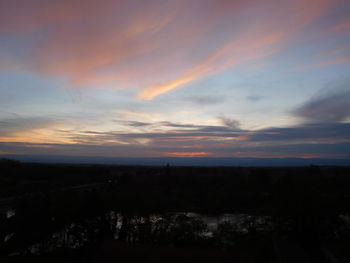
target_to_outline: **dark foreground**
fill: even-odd
[[[196,167],[172,167],[34,164],[0,160],[0,262],[321,262],[350,262],[350,167],[319,167],[315,166],[288,168]]]

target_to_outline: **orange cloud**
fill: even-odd
[[[174,80],[170,82],[150,87],[143,90],[138,94],[138,98],[140,99],[147,100],[153,99],[155,97],[168,92],[178,87],[186,84],[192,81],[201,75],[201,74],[200,70],[199,72],[194,72],[191,74],[189,74]]]
[[[138,94],[138,98],[146,100],[152,99],[155,97],[168,92],[208,74],[212,74],[218,71],[223,70],[228,67],[244,63],[271,55],[277,52],[278,49],[273,50],[272,47],[280,42],[283,38],[283,33],[277,32],[269,35],[263,36],[259,39],[253,39],[248,37],[230,42],[212,54],[206,59],[194,67],[190,69],[188,73],[176,79],[166,83],[153,86],[144,89]]]
[[[74,140],[60,136],[52,127],[48,127],[46,128],[20,131],[14,132],[10,134],[4,136],[0,136],[0,142],[16,142],[37,143],[59,143],[70,144],[74,143]]]

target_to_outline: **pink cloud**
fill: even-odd
[[[313,63],[297,67],[295,70],[304,70],[309,69],[326,66],[333,65],[341,64],[350,62],[350,54],[346,55],[341,55],[337,56],[322,60],[318,62]]]
[[[2,0],[0,11],[0,31],[10,35],[23,35],[27,40],[40,39],[31,46],[30,52],[20,60],[22,67],[35,72],[68,78],[71,85],[90,85],[96,87],[110,84],[116,88],[125,87],[139,87],[138,99],[150,99],[173,90],[198,79],[238,65],[264,59],[279,52],[307,26],[316,21],[337,1],[327,0],[267,1],[187,0],[118,1],[108,0],[47,1],[41,0]]]
[[[348,19],[349,20],[345,20],[338,24],[332,28],[332,31],[339,31],[350,30],[350,20]]]
[[[348,55],[337,56],[337,57],[322,61],[315,64],[313,66],[317,67],[330,65],[339,64],[350,62],[350,54]]]

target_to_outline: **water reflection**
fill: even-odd
[[[116,214],[116,232],[114,237],[120,241],[135,242],[143,242],[147,241],[152,243],[163,244],[172,244],[194,242],[203,241],[217,236],[223,232],[233,232],[238,235],[243,234],[259,232],[267,232],[272,230],[271,216],[254,216],[246,214],[229,214],[209,215],[190,212],[185,213],[162,214],[142,215],[135,215],[133,216],[120,214]]]
[[[25,229],[13,227],[21,214],[14,211],[9,211],[6,221],[13,229],[8,231],[2,238],[9,251],[15,251],[11,254],[38,254],[53,251],[57,249],[76,249],[85,247],[91,244],[95,245],[106,240],[111,240],[130,243],[151,244],[164,246],[212,248],[217,248],[227,250],[237,249],[244,244],[250,244],[256,241],[272,245],[272,239],[289,236],[293,238],[294,233],[302,237],[314,236],[313,232],[318,232],[317,237],[326,240],[344,238],[348,237],[349,216],[345,215],[333,217],[305,217],[297,216],[277,217],[257,215],[228,213],[224,214],[204,214],[192,212],[165,213],[159,214],[133,214],[111,211],[97,215],[76,217],[57,223],[58,219],[51,217],[48,226],[35,229],[36,234],[42,229],[42,234],[29,239],[33,229],[29,227]],[[27,238],[28,242],[23,245],[22,240]],[[27,216],[23,220],[29,221]]]
[[[14,214],[16,214],[14,209],[8,209],[6,212],[6,218],[8,219],[14,216],[16,215]]]

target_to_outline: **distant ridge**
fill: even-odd
[[[167,164],[179,166],[307,166],[311,165],[330,166],[350,166],[350,159],[331,159],[313,158],[309,159],[297,158],[190,158],[168,157],[141,158],[113,157],[103,157],[81,156],[70,156],[48,155],[44,156],[40,155],[10,155],[0,155],[0,158],[5,158],[17,160],[24,162],[47,163],[87,164],[98,164],[121,165],[136,165],[159,166],[165,165]]]

